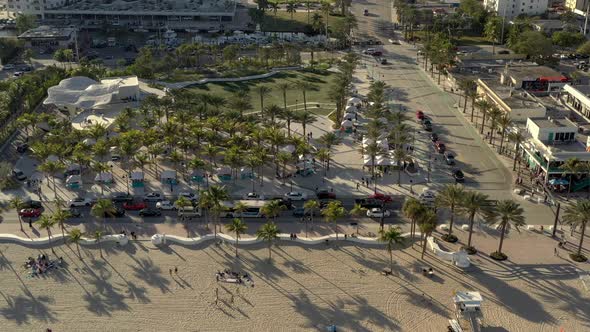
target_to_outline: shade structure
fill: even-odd
[[[355,118],[355,114],[351,113],[347,113],[344,115],[344,119],[349,120],[353,120]]]
[[[358,111],[357,107],[353,106],[354,105],[350,105],[346,107],[345,110],[347,112],[356,112]]]
[[[349,128],[353,127],[353,125],[352,121],[349,120],[345,120],[341,122],[341,126],[344,128]]]
[[[113,177],[112,173],[108,172],[101,172],[95,176],[95,182],[109,183],[113,181]]]
[[[230,168],[228,167],[221,167],[217,169],[217,175],[231,175],[232,173]]]
[[[174,179],[176,179],[176,171],[174,170],[165,170],[161,172],[161,180]]]
[[[81,183],[82,181],[82,179],[80,175],[71,175],[66,178],[66,184]]]
[[[347,103],[350,104],[359,104],[363,101],[359,98],[355,97],[350,97],[352,98],[349,98]]]
[[[130,177],[132,181],[143,181],[144,179],[144,173],[141,171],[133,171],[135,172],[131,172]]]
[[[568,185],[569,183],[570,182],[566,179],[558,178],[553,178],[555,179],[550,179],[549,182],[550,185]]]
[[[290,145],[281,146],[279,150],[282,152],[288,153],[292,153],[295,152],[296,149],[294,145],[288,144]]]
[[[87,138],[83,140],[83,144],[90,146],[92,146],[96,144],[96,140],[92,138]]]

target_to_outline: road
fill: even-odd
[[[391,45],[387,39],[399,39],[399,31],[395,31],[391,22],[391,2],[377,3],[357,2],[352,5],[351,10],[358,20],[358,27],[356,36],[362,39],[369,37],[382,41],[384,45],[379,47],[390,64],[381,66],[373,57],[363,55],[363,62],[367,64],[367,73],[373,75],[375,79],[383,80],[390,86],[394,104],[401,104],[408,109],[410,119],[415,119],[415,110],[421,110],[433,121],[433,132],[438,134],[439,138],[456,156],[457,164],[451,167],[445,164],[441,155],[435,152],[428,133],[424,132],[418,125],[414,124],[416,131],[416,147],[413,154],[424,174],[430,159],[433,166],[432,181],[428,186],[436,189],[454,181],[451,175],[453,169],[461,169],[465,175],[465,188],[484,192],[493,199],[516,199],[523,207],[530,223],[547,225],[553,223],[553,215],[547,206],[524,201],[512,192],[512,173],[498,158],[492,149],[483,141],[479,134],[454,106],[457,102],[452,94],[442,91],[435,83],[437,77],[431,78],[416,63],[417,51],[415,46],[402,43],[402,45]],[[363,16],[364,9],[368,9],[371,15]]]

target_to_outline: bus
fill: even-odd
[[[225,201],[221,202],[221,205],[224,206],[224,211],[220,215],[220,217],[231,218],[260,218],[264,217],[261,212],[261,208],[269,201],[259,200],[237,200],[235,201]],[[246,210],[241,213],[235,212],[235,207],[239,202],[246,206]]]

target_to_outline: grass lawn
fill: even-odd
[[[262,31],[279,32],[305,32],[307,23],[308,25],[308,15],[306,9],[297,9],[291,20],[291,14],[284,11],[277,11],[276,16],[275,13],[267,11],[265,13],[264,20],[262,26]],[[342,17],[338,16],[334,16],[330,15],[328,22],[329,26],[333,26],[338,21],[342,20]],[[315,11],[311,10],[310,13],[310,25]],[[323,16],[323,21],[325,25],[325,18],[323,13],[319,13]]]
[[[457,46],[461,46],[482,45],[492,45],[492,43],[487,40],[482,36],[474,35],[469,35],[465,34],[458,38],[454,37],[452,41]],[[414,31],[414,35],[424,41],[426,40],[426,31]]]
[[[336,75],[333,73],[325,71],[318,72],[304,71],[290,71],[286,72],[282,72],[270,78],[243,82],[209,83],[205,85],[196,86],[189,88],[194,91],[199,92],[206,92],[222,96],[227,99],[231,98],[233,93],[240,90],[249,90],[253,111],[260,111],[260,100],[259,96],[254,90],[257,85],[264,85],[273,89],[269,95],[265,97],[264,102],[265,106],[274,104],[283,107],[283,99],[282,92],[276,88],[277,84],[284,82],[288,82],[293,84],[299,81],[306,81],[316,86],[315,90],[306,92],[307,101],[309,110],[315,113],[325,115],[332,111],[334,107],[329,105],[322,105],[318,108],[315,104],[313,106],[309,103],[328,103],[333,104],[328,97],[328,90]],[[298,109],[303,109],[303,96],[301,91],[294,88],[287,93],[287,105],[299,104]]]

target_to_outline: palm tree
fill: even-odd
[[[311,227],[312,231],[313,230],[313,226],[315,211],[320,207],[320,203],[316,199],[312,199],[307,201],[303,204],[304,212],[309,211],[310,211]],[[306,237],[308,237],[307,224],[307,218],[306,221]]]
[[[285,111],[278,106],[273,104],[271,105],[269,105],[266,109],[266,115],[271,117],[271,122],[274,126],[275,120],[275,118],[279,116]]]
[[[271,261],[271,249],[272,243],[276,238],[277,240],[279,233],[280,235],[280,231],[276,224],[272,222],[267,222],[267,223],[263,225],[257,230],[256,234],[258,239],[261,240],[267,241],[268,243],[269,261]]]
[[[450,210],[451,214],[450,219],[449,230],[447,234],[443,235],[443,240],[453,243],[457,241],[457,236],[452,235],[452,231],[454,222],[455,210],[459,207],[465,193],[463,186],[456,185],[446,185],[436,198],[436,206],[442,208],[446,208]]]
[[[16,196],[15,196],[10,199],[9,204],[10,208],[12,208],[16,210],[20,226],[21,231],[23,231],[22,220],[22,218],[19,212],[22,208],[24,203],[22,199],[20,197]]]
[[[437,217],[436,213],[432,210],[428,210],[423,214],[421,215],[418,224],[421,233],[422,243],[422,250],[421,257],[423,260],[426,249],[427,238],[432,235],[432,233],[436,228],[437,221]]]
[[[309,1],[305,1],[305,6],[307,10],[307,23],[309,26],[310,22],[310,17],[311,5],[311,1],[307,0]]]
[[[569,182],[567,195],[565,200],[569,200],[569,196],[571,191],[572,183],[575,177],[583,171],[584,165],[579,159],[575,158],[568,158],[559,168],[563,170],[563,176],[567,176],[569,173]],[[547,168],[549,169],[550,165],[548,163]]]
[[[416,224],[420,217],[425,213],[427,209],[421,202],[414,198],[410,198],[405,200],[402,208],[402,212],[406,218],[410,219],[411,223],[411,229],[410,233],[412,238],[414,237],[416,229]]]
[[[99,248],[100,257],[103,258],[101,242],[101,240],[104,234],[101,230],[97,230],[93,233],[93,237],[97,244]]]
[[[217,226],[220,213],[226,208],[222,204],[222,202],[230,198],[228,193],[225,187],[215,185],[208,188],[203,194],[206,198],[205,197],[205,201],[209,202],[209,209],[213,214],[215,223],[214,225],[214,229],[215,239],[217,236]]]
[[[459,208],[459,212],[468,217],[469,221],[469,233],[467,246],[464,248],[468,254],[474,254],[478,252],[471,244],[475,217],[479,217],[483,219],[494,217],[494,207],[489,199],[488,195],[475,191],[466,191],[460,204]]]
[[[483,115],[482,120],[482,125],[480,130],[480,134],[483,134],[484,129],[485,125],[486,117],[489,111],[494,107],[491,103],[484,99],[483,99],[476,102],[476,106],[479,108]]]
[[[56,174],[63,171],[65,167],[61,162],[57,161],[46,161],[40,165],[39,164],[38,169],[43,172],[48,176],[51,176],[53,185],[53,189],[54,197],[57,197],[57,193],[55,177]]]
[[[514,226],[517,230],[522,226],[526,225],[524,215],[523,217],[524,210],[520,206],[520,205],[512,200],[503,200],[498,202],[496,208],[497,214],[497,218],[491,219],[488,220],[488,224],[495,225],[500,228],[500,238],[499,247],[497,251],[490,254],[490,257],[497,260],[503,260],[508,259],[506,255],[502,253],[502,246],[506,230]]]
[[[353,217],[362,217],[366,215],[367,209],[363,207],[359,204],[355,203],[352,209],[350,211],[349,209],[349,214]],[[356,231],[357,235],[359,234],[358,223],[357,224],[357,229],[356,227],[357,233]]]
[[[496,107],[493,107],[489,112],[489,117],[491,122],[490,127],[490,139],[489,143],[493,145],[494,140],[495,132],[499,125],[498,120],[502,117],[503,113],[503,112]]]
[[[501,116],[498,120],[498,125],[501,132],[500,153],[504,152],[503,151],[503,147],[505,139],[506,134],[508,129],[512,124],[512,121],[509,114],[506,113]]]
[[[276,158],[277,166],[280,164],[282,167],[282,174],[281,174],[283,185],[285,184],[286,180],[286,165],[290,162],[294,160],[294,156],[292,154],[285,152],[281,151],[277,154]]]
[[[76,246],[79,257],[81,261],[82,259],[81,253],[79,247],[79,243],[82,239],[83,234],[80,229],[76,228],[72,228],[68,233],[68,236],[69,242],[74,243]]]
[[[325,15],[326,19],[325,24],[325,30],[326,40],[328,39],[328,35],[329,31],[328,26],[329,18],[331,10],[331,6],[330,2],[326,1],[322,1],[321,6],[321,10]]]
[[[272,90],[272,89],[267,86],[263,85],[260,85],[256,86],[255,90],[258,94],[260,99],[260,114],[262,121],[264,118],[264,98],[269,95]]]
[[[71,215],[69,211],[59,208],[52,214],[51,218],[57,223],[60,228],[62,232],[62,237],[65,243],[66,239],[65,232],[65,222],[69,217],[70,219]]]
[[[402,244],[405,242],[405,238],[402,235],[400,227],[391,227],[386,231],[380,229],[379,241],[387,244],[387,249],[389,253],[390,259],[390,271],[393,271],[393,249],[394,245],[398,244]]]
[[[515,148],[513,164],[513,171],[516,171],[516,166],[520,148],[520,144],[524,141],[525,137],[520,131],[515,131],[517,132],[512,132],[508,134],[508,139],[515,144]]]
[[[107,163],[103,162],[97,162],[93,164],[93,171],[100,175],[101,173],[110,171],[110,169],[111,169]],[[104,197],[104,181],[100,181],[101,195],[102,196]]]
[[[51,228],[55,227],[56,221],[49,217],[45,215],[41,215],[39,219],[36,223],[38,224],[40,229],[43,229],[47,231],[48,237],[48,243],[51,247]],[[52,246],[51,249],[54,254],[55,252]]]
[[[113,203],[110,199],[100,199],[92,206],[91,210],[91,214],[97,218],[101,218],[102,219],[103,229],[104,229],[106,218],[108,216],[112,216],[116,211],[116,209]]]
[[[231,223],[227,224],[226,225],[226,229],[231,232],[234,232],[236,236],[236,243],[235,247],[236,251],[236,257],[238,257],[238,242],[241,234],[244,234],[247,228],[247,226],[241,219],[235,218],[234,218]]]
[[[377,178],[375,176],[376,160],[378,156],[385,155],[386,153],[383,147],[377,143],[376,142],[372,142],[365,147],[363,148],[361,153],[370,157],[371,165],[371,173],[372,179],[373,179]],[[376,183],[375,185],[375,192],[376,190]],[[398,150],[400,149],[395,149]]]
[[[291,17],[291,20],[293,20],[294,13],[296,12],[296,3],[293,1],[288,1],[286,9],[287,13],[290,13]]]
[[[319,138],[319,142],[325,146],[328,151],[329,152],[334,145],[338,145],[341,141],[341,137],[339,137],[336,133],[332,132],[327,132]],[[330,164],[330,158],[328,158],[326,169],[327,170],[329,170]]]
[[[338,219],[342,218],[342,217],[346,216],[346,211],[343,207],[341,201],[330,201],[327,205],[321,212],[325,222],[330,223],[334,222],[335,227],[336,239],[338,239],[338,227],[337,223]]]
[[[302,126],[303,131],[302,136],[306,138],[306,126],[316,121],[317,120],[316,116],[312,113],[308,111],[304,110],[300,110],[295,112],[293,120],[296,122],[301,124]]]
[[[585,199],[575,202],[566,208],[563,218],[564,223],[576,228],[580,228],[581,232],[580,236],[580,240],[576,254],[571,254],[570,257],[575,261],[579,262],[583,262],[587,260],[587,257],[581,252],[585,235],[585,231],[589,220],[590,220],[590,200]]]
[[[304,110],[307,111],[307,102],[306,95],[307,91],[314,90],[318,88],[314,85],[308,82],[304,81],[298,81],[295,85],[295,87],[301,91],[302,93],[304,105]]]
[[[286,207],[285,206],[281,204],[279,200],[272,200],[263,205],[260,211],[267,219],[273,218],[273,220],[276,220],[276,218],[282,211],[286,209]]]

